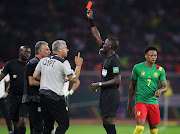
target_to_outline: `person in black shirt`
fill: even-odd
[[[107,133],[108,134],[116,134],[115,124],[114,123],[119,104],[119,97],[120,97],[118,88],[121,81],[121,77],[119,69],[120,67],[120,63],[118,55],[114,52],[118,49],[119,43],[117,40],[111,38],[107,38],[103,44],[100,34],[97,28],[94,23],[93,18],[93,13],[91,9],[88,9],[87,12],[87,17],[88,17],[91,28],[91,31],[96,40],[97,43],[100,48],[100,53],[103,58],[102,67],[102,73],[101,78],[102,76],[102,82],[100,82],[92,83],[91,88],[92,90],[97,91],[97,87],[101,87],[100,103],[100,107],[103,123],[103,125]]]
[[[19,115],[20,115],[22,111],[21,112],[22,100],[24,85],[24,74],[25,66],[31,54],[31,49],[27,46],[21,46],[19,50],[19,59],[14,60],[6,62],[6,63],[3,68],[0,75],[0,80],[2,80],[8,73],[10,76],[10,80],[9,97],[10,104],[9,109],[9,116],[13,123],[14,127],[14,134],[18,134],[18,129]]]
[[[26,130],[26,128],[25,126],[28,115],[29,115],[30,125],[31,133],[36,134],[41,134],[41,133],[43,129],[43,124],[41,116],[41,112],[40,99],[39,94],[40,82],[35,80],[33,77],[33,74],[35,69],[37,65],[40,60],[41,59],[49,55],[50,54],[50,50],[47,42],[43,41],[40,41],[36,43],[35,48],[35,57],[30,60],[27,64],[25,68],[24,88],[24,94],[22,99],[23,107],[23,114],[19,119],[19,134],[25,134]]]

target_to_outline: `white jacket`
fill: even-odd
[[[0,98],[2,98],[4,96],[5,92],[5,82],[8,82],[10,79],[10,77],[8,73],[1,81],[0,84]],[[0,70],[1,72],[1,68]]]

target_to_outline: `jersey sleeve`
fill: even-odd
[[[10,62],[6,62],[1,72],[6,75],[9,73]]]
[[[28,63],[26,66],[26,72],[27,76],[33,76],[34,71],[36,67],[36,64],[34,64]]]
[[[69,62],[67,60],[63,63],[63,67],[62,65],[64,73],[66,76],[72,74],[71,66]]]
[[[113,75],[115,76],[120,74],[120,62],[118,58],[116,57],[117,58],[113,58],[112,63],[112,67]]]
[[[163,67],[160,75],[160,82],[166,81],[166,77],[164,68]]]
[[[134,66],[132,71],[131,80],[133,81],[137,81],[138,75],[137,70],[137,66]]]
[[[41,72],[41,70],[42,66],[41,66],[43,59],[41,59],[37,65],[35,69],[36,70]]]

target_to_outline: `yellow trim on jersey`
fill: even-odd
[[[159,70],[162,71],[162,67],[159,67]]]

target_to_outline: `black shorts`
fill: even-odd
[[[20,110],[21,112],[19,116],[22,117],[28,118],[29,117],[31,128],[33,128],[34,134],[35,132],[37,133],[41,133],[43,128],[43,123],[41,113],[41,107],[40,103],[35,102],[31,101],[30,102],[22,103],[21,110]]]
[[[101,92],[100,99],[100,108],[102,117],[107,117],[112,118],[116,117],[117,112],[119,105],[120,99],[120,95],[119,90],[112,90],[108,89],[110,90],[105,90]]]
[[[20,109],[20,111],[21,111],[19,116],[22,117],[26,117],[27,118],[31,112],[31,114],[34,114],[40,115],[41,111],[41,108],[40,103],[35,102],[31,101],[30,102],[22,103],[22,105]]]
[[[21,112],[22,108],[21,109],[22,105],[22,96],[19,96],[9,95],[8,99],[9,97],[9,104],[10,102],[9,107],[9,118],[10,120],[18,122],[19,120],[19,115],[20,115],[22,111]]]
[[[22,103],[20,108],[20,112],[19,117],[26,117],[26,119],[29,115],[29,103]]]

